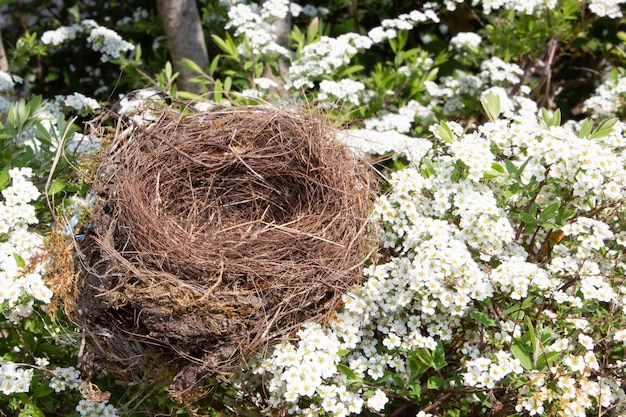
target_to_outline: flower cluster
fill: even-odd
[[[51,31],[44,32],[41,37],[41,42],[46,45],[58,46],[67,41],[74,40],[79,34],[88,33],[87,41],[93,50],[101,53],[101,62],[107,62],[118,58],[125,52],[134,50],[134,45],[122,39],[122,37],[114,31],[99,25],[95,21],[87,19],[79,24],[73,24],[69,26],[63,26]]]
[[[0,392],[6,395],[17,393],[28,392],[33,375],[33,370],[28,368],[20,367],[14,363],[0,363]]]
[[[338,82],[327,80],[321,81],[319,86],[320,92],[318,95],[318,99],[323,100],[327,100],[333,96],[339,100],[344,100],[356,105],[360,105],[360,100],[359,93],[365,89],[365,85],[363,83],[349,79],[343,79]]]
[[[443,352],[452,340],[461,347],[463,370],[458,376],[465,386],[484,391],[517,383],[521,388],[512,400],[518,411],[541,415],[547,410],[559,410],[577,416],[598,408],[621,407],[626,396],[619,384],[624,372],[616,362],[612,372],[597,376],[600,358],[605,360],[609,342],[621,347],[626,334],[624,310],[614,311],[610,337],[589,325],[594,311],[625,300],[619,272],[625,267],[613,246],[623,213],[620,190],[626,189],[624,124],[617,123],[603,135],[582,138],[572,126],[559,127],[536,119],[513,117],[483,124],[470,133],[452,122],[432,129],[447,145],[433,150],[427,166],[410,166],[391,175],[391,192],[380,197],[375,213],[380,243],[390,256],[364,269],[367,279],[361,288],[344,296],[344,307],[326,329],[315,325],[301,333],[296,344],[283,343],[261,367],[263,372],[272,375],[269,390],[274,405],[287,400],[291,412],[306,415],[325,413],[346,415],[366,407],[380,412],[389,400],[386,389],[404,389],[419,373],[419,361],[437,369],[447,369]],[[499,329],[487,336],[483,326],[492,326]],[[553,204],[567,195],[567,207]],[[318,341],[314,344],[307,334],[313,329]],[[475,398],[459,392],[460,398],[470,402]],[[528,351],[541,343],[545,350]]]
[[[94,21],[88,25],[91,29],[86,41],[91,45],[92,49],[102,54],[100,58],[102,62],[107,62],[118,58],[125,52],[134,50],[134,45],[122,39],[122,37],[113,30],[97,25]]]
[[[364,129],[350,129],[339,133],[338,138],[350,148],[356,155],[363,156],[367,154],[377,156],[392,153],[404,155],[410,161],[418,162],[424,156],[431,146],[431,142],[426,139],[415,138],[397,132],[393,130],[383,131]]]
[[[414,10],[409,13],[400,15],[396,18],[392,19],[384,19],[381,23],[381,25],[373,28],[367,34],[374,43],[380,43],[388,39],[393,39],[397,37],[397,30],[412,30],[414,26],[420,23],[431,21],[437,23],[439,22],[439,18],[433,10],[427,9],[423,12],[418,10]]]
[[[623,97],[626,92],[626,77],[622,76],[617,76],[608,79],[597,88],[594,95],[583,102],[583,110],[591,115],[595,118],[602,118],[615,115],[620,108],[624,105],[624,101]]]
[[[432,117],[432,111],[429,107],[425,106],[414,100],[411,100],[404,106],[396,111],[398,112],[382,111],[379,116],[366,119],[364,122],[366,128],[383,132],[384,131],[394,130],[401,133],[408,133],[413,126],[416,116],[423,120],[427,120]]]
[[[460,53],[467,53],[466,51],[478,48],[480,46],[482,39],[478,34],[471,32],[460,32],[450,39],[450,48],[455,50]]]
[[[595,14],[601,17],[608,17],[614,19],[619,18],[623,16],[622,9],[621,5],[623,5],[625,1],[623,0],[591,0],[588,5],[590,11]]]
[[[482,62],[480,67],[481,71],[480,76],[483,80],[491,85],[504,85],[506,86],[516,84],[520,81],[520,76],[523,75],[523,71],[517,64],[504,62],[503,60],[497,57],[493,57]]]
[[[23,82],[22,78],[8,73],[0,70],[0,93],[4,93],[10,91],[15,87],[15,83],[19,83]]]
[[[310,17],[318,15],[326,16],[325,15],[329,14],[329,10],[324,7],[317,7],[310,4],[307,4],[303,6],[293,2],[290,2],[289,7],[290,12],[293,17],[297,17],[301,15],[310,16]]]
[[[46,45],[58,46],[64,43],[64,42],[74,40],[78,35],[84,33],[84,28],[79,24],[73,24],[69,26],[61,26],[57,29],[44,32],[41,37],[41,42]]]
[[[0,71],[0,113],[7,113],[12,103],[12,102],[9,98],[14,91],[16,83],[22,83],[23,79],[19,76],[13,75],[3,71]]]
[[[0,202],[0,303],[6,303],[7,310],[2,311],[10,321],[17,321],[21,318],[29,316],[32,311],[34,299],[47,304],[51,300],[52,293],[44,283],[45,263],[41,261],[43,238],[38,234],[28,230],[28,226],[38,222],[35,212],[35,208],[30,203],[38,198],[40,194],[36,187],[27,179],[33,174],[31,168],[12,168],[8,173],[12,184],[2,191],[3,201]]]
[[[494,353],[495,360],[485,357],[479,357],[473,360],[467,361],[465,365],[467,372],[463,374],[465,385],[483,388],[494,388],[497,383],[501,381],[510,374],[522,374],[524,371],[519,360],[515,358],[508,352],[503,351],[499,351]]]
[[[117,26],[129,26],[137,23],[141,21],[149,18],[150,16],[149,12],[145,9],[139,7],[134,10],[132,16],[127,16],[121,19],[117,22]]]
[[[235,4],[229,9],[228,14],[229,20],[225,27],[226,29],[235,28],[235,36],[245,35],[251,49],[251,53],[255,55],[270,55],[289,56],[289,51],[283,46],[279,44],[277,38],[272,29],[272,23],[285,17],[289,11],[289,2],[284,0],[264,1],[262,8],[255,4],[250,5],[242,3]],[[245,42],[239,45],[239,52],[244,54],[247,52]]]
[[[118,417],[117,411],[113,405],[109,404],[107,400],[99,402],[82,399],[76,407],[76,411],[82,416],[87,417]]]
[[[100,107],[99,103],[95,100],[91,98],[87,97],[80,93],[75,92],[73,94],[65,96],[58,95],[54,98],[58,105],[64,106],[78,112],[87,111],[91,111],[99,109]]]
[[[549,10],[554,9],[557,5],[557,0],[473,0],[473,5],[481,5],[485,14],[490,14],[494,11],[501,9],[512,10],[518,13],[530,15],[540,13],[545,10]],[[592,0],[586,3],[590,11],[600,17],[619,18],[623,15],[620,7],[624,2],[624,0]],[[463,1],[459,0],[445,0],[444,3],[447,10],[452,11],[456,9]]]
[[[369,49],[372,45],[372,40],[368,37],[352,33],[341,35],[335,38],[324,36],[321,37],[318,42],[305,46],[302,51],[301,57],[291,64],[287,80],[286,87],[298,89],[306,86],[313,87],[313,79],[333,72],[340,67],[349,63],[352,56],[362,49]]]
[[[54,368],[51,372],[50,382],[49,385],[57,392],[65,391],[67,389],[72,389],[74,390],[79,389],[84,382],[82,380],[80,376],[80,371],[76,370],[76,368],[72,366],[68,367],[60,367]]]

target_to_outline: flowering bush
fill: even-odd
[[[358,414],[440,416],[505,415],[626,415],[626,285],[624,281],[626,157],[624,38],[623,0],[473,1],[448,0],[428,2],[415,11],[411,2],[398,2],[398,15],[376,14],[384,2],[366,1],[358,11],[333,3],[328,9],[281,0],[214,5],[201,0],[205,26],[211,28],[211,51],[220,53],[206,69],[186,60],[209,97],[193,97],[199,109],[213,104],[270,103],[280,106],[312,104],[341,125],[350,125],[340,138],[360,155],[385,156],[376,166],[387,177],[372,217],[380,249],[364,267],[364,284],[344,296],[344,304],[327,324],[308,323],[264,357],[250,358],[251,367],[226,383],[214,383],[211,400],[178,406],[160,396],[165,387],[122,387],[106,377],[99,382],[110,394],[94,386],[76,361],[81,337],[50,302],[54,294],[48,286],[51,263],[46,247],[54,227],[75,234],[81,207],[89,207],[88,187],[77,178],[81,155],[98,149],[100,139],[81,134],[84,117],[108,103],[91,97],[111,98],[112,87],[89,81],[95,91],[48,91],[50,99],[16,100],[34,89],[30,58],[52,59],[83,36],[99,63],[124,74],[120,84],[135,89],[148,81],[176,96],[175,74],[160,49],[160,34],[149,21],[155,10],[140,8],[117,22],[117,28],[134,37],[128,40],[75,9],[73,23],[48,25],[19,38],[10,54],[15,74],[0,72],[0,193],[0,411],[9,415],[77,415],[97,416],[153,414],[208,414],[213,408],[236,414],[345,415]],[[50,86],[63,76],[73,89],[76,81],[65,68],[51,68]],[[142,94],[119,102],[139,106]],[[294,23],[287,34],[276,29],[289,20]],[[105,70],[86,65],[95,79]]]
[[[489,408],[540,416],[546,413],[583,416],[611,409],[624,413],[624,338],[626,317],[622,259],[624,216],[622,191],[626,185],[624,165],[624,124],[613,119],[588,132],[560,126],[549,120],[494,120],[465,133],[444,123],[433,129],[442,146],[431,152],[420,167],[413,165],[392,174],[390,193],[380,197],[376,215],[385,262],[374,263],[364,270],[368,279],[362,288],[345,296],[345,306],[326,330],[316,326],[301,331],[296,344],[286,342],[256,368],[256,372],[268,374],[271,405],[287,404],[289,413],[345,415],[382,410],[388,400],[395,407],[411,407],[441,413],[471,409],[483,415]]]

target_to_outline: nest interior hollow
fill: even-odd
[[[158,346],[186,362],[196,363],[215,373],[226,372],[242,364],[242,358],[294,332],[304,321],[321,321],[333,311],[343,293],[360,279],[360,271],[367,249],[364,230],[372,203],[369,170],[335,138],[335,131],[321,118],[270,108],[242,107],[187,114],[163,108],[152,123],[118,122],[117,132],[98,167],[94,188],[99,197],[88,237],[82,245],[85,267],[74,292],[74,310],[81,324],[95,335],[107,334],[97,343],[110,360],[130,355],[123,350]]]

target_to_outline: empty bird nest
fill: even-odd
[[[368,169],[335,138],[335,130],[320,118],[271,108],[250,106],[189,113],[170,108],[150,110],[153,122],[119,120],[110,144],[102,153],[92,187],[98,197],[89,232],[79,249],[83,269],[71,293],[71,315],[86,330],[104,363],[132,367],[147,351],[159,353],[180,366],[178,377],[180,389],[191,386],[204,376],[223,374],[244,366],[246,358],[291,335],[306,321],[324,321],[338,305],[341,295],[359,280],[361,267],[367,254],[366,221],[371,208],[372,194]]]

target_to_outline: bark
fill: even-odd
[[[287,14],[284,18],[276,20],[270,27],[270,32],[275,38],[277,43],[284,47],[289,47],[289,35],[292,29],[291,14]],[[263,73],[263,77],[268,78],[276,82],[279,86],[283,83],[287,76],[290,62],[288,58],[282,56],[278,61],[276,67],[278,74],[273,74],[272,69],[268,66],[265,67]],[[269,91],[280,94],[280,86],[277,90],[273,88]]]
[[[170,55],[175,71],[180,72],[177,81],[178,89],[202,95],[203,91],[202,85],[190,82],[190,78],[198,75],[181,66],[179,61],[183,58],[187,58],[193,61],[202,68],[208,68],[208,56],[196,0],[157,0],[157,5],[166,34]]]
[[[1,31],[0,34],[0,71],[9,72],[9,65],[7,56],[4,48]]]
[[[291,17],[288,13],[284,18],[278,20],[271,25],[271,32],[276,38],[278,44],[284,47],[289,47],[289,35],[292,29],[291,21]],[[285,57],[281,57],[278,63],[278,68],[281,76],[284,80],[286,77],[289,64],[289,60]]]

